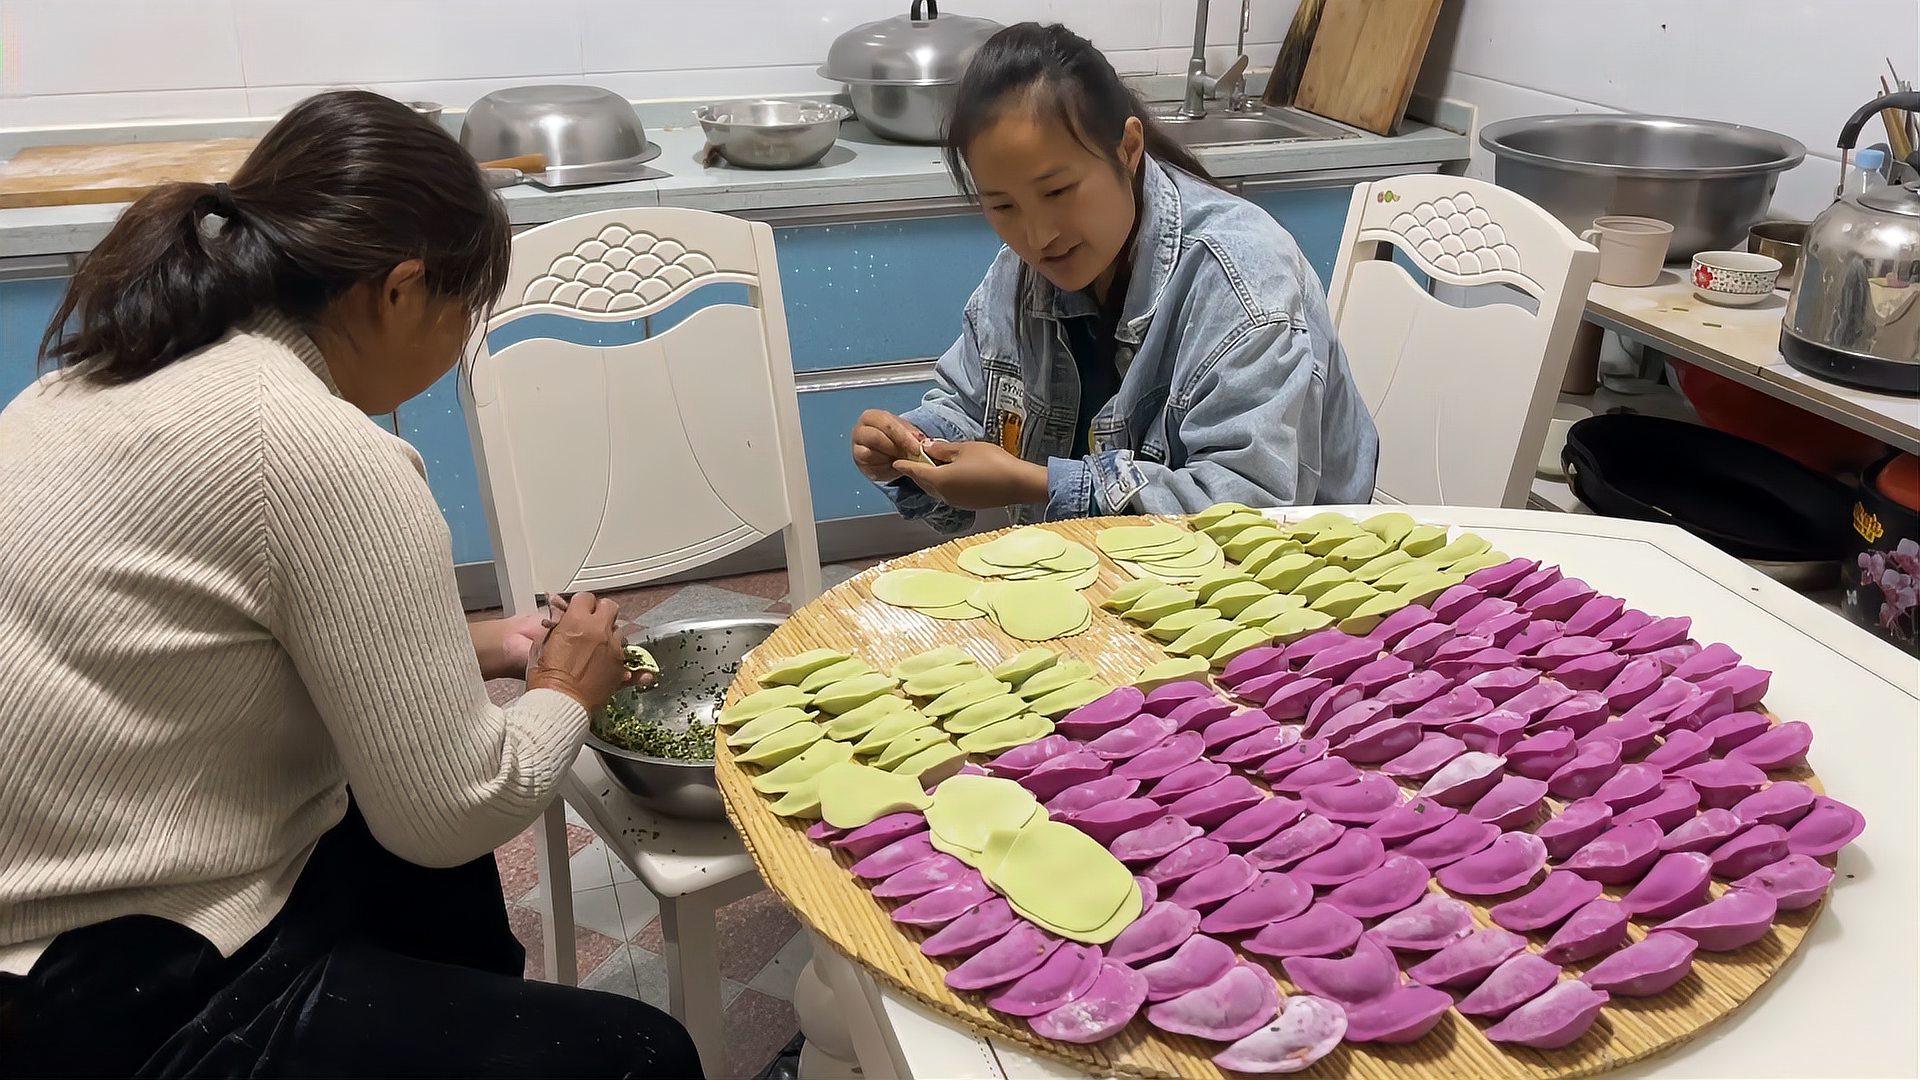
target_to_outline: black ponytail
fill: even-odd
[[[133,382],[208,344],[257,313],[276,312],[300,322],[311,321],[330,302],[362,281],[377,280],[403,261],[421,259],[430,289],[461,301],[471,318],[479,318],[503,289],[509,263],[509,230],[503,209],[470,157],[447,132],[397,101],[364,91],[339,91],[306,98],[273,126],[227,184],[174,183],[159,187],[132,204],[82,263],[40,344],[41,361],[77,369],[104,385]]]
[[[971,58],[959,84],[954,110],[948,120],[943,147],[945,163],[958,188],[972,196],[974,192],[963,161],[966,149],[1010,104],[1021,103],[1053,115],[1086,149],[1119,165],[1119,148],[1128,118],[1138,119],[1144,131],[1146,152],[1157,160],[1210,183],[1216,183],[1203,165],[1159,124],[1102,53],[1086,40],[1063,26],[1025,22],[1004,27],[983,43]]]

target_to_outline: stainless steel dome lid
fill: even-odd
[[[909,13],[863,24],[839,36],[830,48],[826,63],[818,71],[823,78],[845,83],[905,85],[933,85],[957,82],[980,44],[1004,27],[991,19],[939,14],[936,0],[913,0]]]

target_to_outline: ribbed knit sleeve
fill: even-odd
[[[557,691],[535,690],[504,711],[489,701],[461,610],[452,569],[449,535],[413,450],[341,401],[316,413],[309,401],[288,405],[270,391],[263,400],[261,461],[266,549],[274,633],[290,656],[336,746],[348,784],[376,837],[392,852],[422,865],[449,866],[477,857],[512,838],[547,804],[582,743],[588,715],[578,703]]]

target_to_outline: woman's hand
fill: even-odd
[[[629,679],[623,663],[624,635],[617,629],[618,605],[612,601],[596,598],[593,593],[583,592],[554,607],[555,616],[537,662],[527,674],[528,689],[559,689],[591,712],[603,706]]]
[[[982,441],[952,442],[930,442],[925,449],[936,465],[907,460],[895,461],[894,468],[938,500],[957,509],[982,510],[1015,505],[1046,503],[1048,494],[1046,467],[1016,457],[996,444]]]
[[[537,612],[519,616],[469,623],[469,629],[483,677],[489,679],[511,678],[520,679],[526,675],[533,645],[545,637],[549,625],[541,613]]]
[[[895,467],[895,462],[902,460],[917,461],[930,440],[914,425],[891,413],[880,410],[867,410],[860,417],[851,433],[853,460],[862,473],[875,483],[888,483],[900,477],[903,473]]]

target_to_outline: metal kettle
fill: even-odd
[[[1799,280],[1789,298],[1782,325],[1781,352],[1790,365],[1815,377],[1854,386],[1905,395],[1920,395],[1920,182],[1885,186],[1838,200],[1811,223],[1804,243]],[[1843,186],[1849,155],[1865,122],[1885,108],[1920,111],[1920,91],[1889,94],[1861,107],[1847,122],[1840,135]]]

